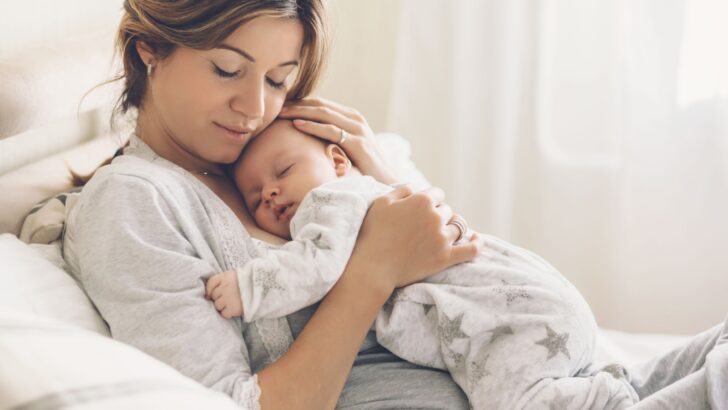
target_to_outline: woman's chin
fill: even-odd
[[[240,149],[228,148],[226,151],[215,156],[212,160],[213,162],[221,164],[230,164],[236,161],[242,152],[242,148]]]

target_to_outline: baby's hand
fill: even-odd
[[[205,297],[214,301],[215,308],[220,312],[222,316],[228,319],[234,317],[240,317],[243,313],[243,307],[238,284],[237,274],[235,270],[225,271],[214,275],[207,280]]]

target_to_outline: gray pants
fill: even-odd
[[[668,353],[642,364],[629,368],[631,384],[643,400],[631,408],[638,410],[688,410],[714,409],[723,410],[728,408],[727,383],[720,383],[728,379],[728,321],[694,337],[683,345]],[[410,364],[390,354],[386,360],[380,359],[387,352],[377,346],[377,360],[372,359],[374,350],[360,353],[348,380],[337,408],[352,410],[417,409],[468,409],[465,395],[446,373],[433,369]],[[376,344],[372,331],[364,347],[372,349]],[[565,410],[579,407],[559,407],[555,401],[550,407]]]
[[[688,410],[711,409],[724,410],[728,408],[728,317],[725,322],[694,337],[690,341],[666,354],[629,369],[632,385],[642,400],[632,408],[638,410],[650,410],[663,409]]]

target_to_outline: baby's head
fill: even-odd
[[[290,239],[290,221],[300,203],[308,192],[324,183],[331,181],[348,174],[351,169],[351,163],[345,153],[339,146],[308,135],[297,130],[289,120],[280,119],[275,121],[264,131],[249,142],[239,159],[233,166],[233,176],[236,184],[243,196],[250,213],[261,228],[283,238]]]

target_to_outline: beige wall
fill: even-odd
[[[354,107],[364,114],[375,131],[383,131],[385,127],[394,56],[396,32],[401,0],[329,0],[330,19],[333,33],[333,48],[328,71],[317,94]],[[14,55],[28,44],[39,45],[46,42],[52,48],[54,39],[71,37],[91,30],[100,31],[116,26],[120,14],[122,1],[118,0],[74,0],[74,7],[68,7],[64,2],[49,0],[0,0],[0,18],[0,58]],[[84,9],[85,13],[79,13],[78,9]],[[109,37],[110,49],[113,39]]]
[[[121,14],[122,0],[72,0],[72,7],[66,1],[48,0],[0,0],[0,57],[14,54],[20,52],[29,45],[36,47],[44,45],[51,47],[58,41],[66,41],[76,37],[83,37],[88,36],[89,31],[96,32],[113,33]]]
[[[316,94],[356,108],[364,115],[375,132],[385,131],[392,78],[395,48],[396,30],[402,0],[329,0],[329,6],[333,36],[333,49],[328,70],[322,84]]]

